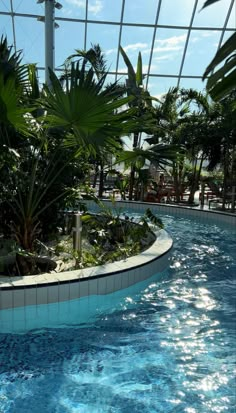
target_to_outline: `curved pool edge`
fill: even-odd
[[[173,243],[173,241],[169,234],[164,230],[160,230],[155,233],[156,240],[150,247],[138,255],[130,257],[124,260],[99,266],[59,273],[46,273],[38,275],[19,277],[0,277],[0,310],[35,305],[47,304],[76,299],[86,296],[95,295],[105,295],[128,287],[144,280],[150,277],[156,273],[161,272],[168,266],[168,260]]]
[[[167,214],[174,215],[178,217],[189,218],[193,218],[201,221],[210,223],[215,222],[221,224],[228,224],[236,227],[236,213],[228,210],[222,211],[214,210],[210,210],[207,208],[196,207],[185,205],[171,204],[157,203],[153,203],[140,201],[118,200],[116,202],[117,207],[122,208],[127,208],[132,210],[132,212],[144,213],[147,208],[151,209],[153,213],[162,213]],[[95,204],[93,200],[82,200],[87,206],[88,208],[92,207],[95,211],[99,210],[99,206]],[[107,199],[102,199],[102,202],[112,207],[114,207],[113,203]]]
[[[108,294],[128,287],[146,279],[157,273],[164,271],[168,266],[168,260],[173,242],[169,235],[164,231],[159,231],[157,239],[151,247],[139,255],[128,258],[122,261],[117,261],[113,263],[95,267],[61,273],[49,273],[32,276],[20,277],[0,277],[0,310],[33,305],[47,304],[76,299],[84,296]],[[232,228],[236,226],[236,214],[225,212],[212,211],[185,206],[129,201],[117,201],[118,206],[131,209],[134,212],[143,213],[147,208],[151,208],[153,213],[163,213],[185,218],[193,218],[205,223],[229,224]],[[86,201],[87,206],[96,209],[96,204],[92,201]],[[107,200],[103,200],[103,202],[111,205],[111,201]],[[162,245],[160,242],[162,236]]]

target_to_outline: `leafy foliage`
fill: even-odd
[[[118,113],[116,111],[130,101],[130,98],[123,98],[117,99],[117,93],[110,88],[108,92],[102,90],[105,78],[103,77],[97,83],[93,79],[93,72],[91,68],[87,74],[81,69],[77,63],[74,67],[72,63],[71,70],[70,81],[67,81],[64,87],[54,73],[50,71],[52,86],[51,90],[47,88],[45,97],[42,101],[42,106],[47,112],[47,116],[45,120],[46,127],[56,127],[61,128],[66,132],[67,136],[65,142],[66,146],[82,147],[93,152],[102,146],[107,148],[116,145],[116,141],[115,137],[124,135],[130,132],[135,125],[130,119],[133,112],[132,109],[125,110]]]
[[[235,51],[236,49],[236,33],[234,33],[221,47],[217,52],[213,59],[208,66],[205,71],[203,75],[203,80],[205,80],[210,73],[210,75],[207,81],[206,87],[211,96],[215,100],[219,100],[228,96],[236,87],[236,55]],[[204,8],[220,0],[208,0],[204,3],[203,8]]]

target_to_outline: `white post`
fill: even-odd
[[[81,252],[81,236],[82,228],[81,213],[77,213],[74,215],[74,219],[73,236],[73,249],[78,252]]]
[[[235,210],[235,188],[236,188],[234,184],[232,187],[232,197],[231,202],[232,200],[232,206],[231,207],[233,213]]]
[[[50,84],[49,69],[54,70],[54,0],[45,0],[45,82],[50,88]]]

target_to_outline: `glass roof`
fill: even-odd
[[[201,11],[204,0],[60,0],[61,8],[55,8],[55,21],[59,26],[55,31],[55,70],[60,70],[65,59],[77,49],[89,49],[91,45],[99,43],[106,57],[109,74],[108,78],[109,82],[116,79],[124,81],[127,70],[122,57],[118,52],[120,45],[124,48],[132,63],[136,67],[138,52],[141,51],[146,84],[151,94],[158,97],[173,86],[190,87],[200,90],[204,90],[204,84],[201,79],[205,69],[222,43],[235,31],[236,23],[236,0],[221,0]],[[16,50],[23,49],[24,63],[38,63],[40,81],[44,82],[45,63],[44,40],[44,23],[37,20],[39,16],[44,16],[45,0],[0,0],[0,9],[1,35],[7,35],[8,44],[13,45]]]

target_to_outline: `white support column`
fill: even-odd
[[[82,224],[81,217],[82,213],[78,212],[74,214],[74,218],[73,237],[73,248],[76,252],[80,253],[81,251],[81,240]]]
[[[48,68],[49,68],[54,71],[54,0],[45,0],[45,82],[50,88],[50,81],[49,72]]]
[[[232,197],[231,202],[232,200],[232,204],[231,208],[232,212],[235,212],[235,199],[236,191],[236,187],[234,184],[232,187]]]

